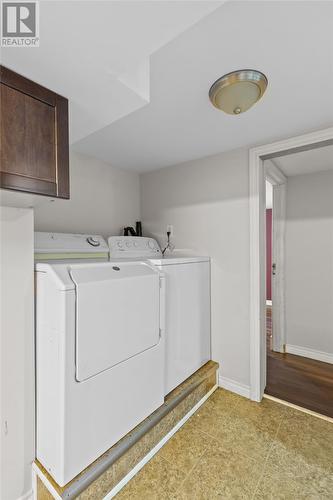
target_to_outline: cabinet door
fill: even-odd
[[[0,96],[1,100],[1,146],[0,187],[10,189],[65,198],[69,198],[68,128],[68,100],[45,88],[1,66]]]

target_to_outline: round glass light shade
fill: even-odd
[[[265,91],[268,83],[266,76],[261,72],[254,70],[240,70],[225,75],[216,81],[212,86],[209,92],[209,96],[212,103],[215,107],[229,114],[239,114],[245,112],[250,108],[261,98]]]

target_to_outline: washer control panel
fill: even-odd
[[[152,238],[144,237],[122,236],[113,236],[108,238],[108,242],[110,251],[110,256],[112,259],[117,258],[148,258],[157,257],[161,255],[161,250],[156,240]]]

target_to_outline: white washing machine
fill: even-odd
[[[161,250],[155,239],[143,237],[129,237],[116,236],[108,238],[111,260],[134,258],[144,259],[164,273],[166,281],[166,289],[165,350],[166,354],[165,367],[165,393],[167,394],[181,383],[203,365],[211,359],[210,290],[210,258],[203,256],[195,256],[176,251],[163,257]]]
[[[99,236],[46,233],[35,233],[36,278],[36,403],[37,457],[58,484],[63,486],[137,425],[164,402],[165,375],[164,370],[164,275],[155,267],[146,262],[130,261],[109,262],[107,243]]]

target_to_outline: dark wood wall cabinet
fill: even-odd
[[[0,184],[1,188],[63,198],[69,198],[69,156],[68,133],[68,100],[61,96],[0,65]]]

